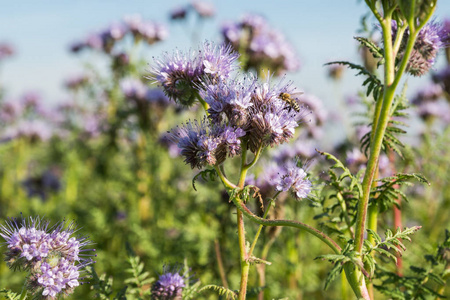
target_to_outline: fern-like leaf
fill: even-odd
[[[384,56],[383,49],[379,47],[372,41],[366,38],[362,37],[354,37],[354,39],[358,41],[361,45],[367,47],[369,51],[370,51],[374,58],[379,59],[378,66],[384,64]]]
[[[12,290],[2,289],[0,290],[0,294],[6,294],[3,297],[8,300],[18,300],[20,299],[20,295],[11,291]]]
[[[350,68],[351,69],[356,70],[358,71],[356,75],[357,76],[362,75],[367,77],[365,81],[364,81],[362,85],[367,87],[367,91],[366,95],[368,96],[372,94],[375,100],[379,99],[380,95],[382,95],[383,87],[383,85],[380,79],[379,79],[374,75],[362,66],[345,61],[334,61],[326,64],[324,65],[339,64],[344,65]]]
[[[378,185],[377,185],[371,189],[371,200],[377,203],[381,212],[383,212],[393,205],[397,205],[397,199],[402,198],[406,201],[408,201],[407,196],[397,187],[404,185],[411,185],[411,181],[414,180],[418,181],[418,182],[430,185],[429,181],[422,175],[418,173],[398,173],[393,176],[384,178],[377,180]]]
[[[207,181],[209,180],[213,182],[218,175],[217,172],[213,169],[206,169],[200,172],[197,175],[196,174],[192,180],[192,185],[195,191],[197,191],[195,184],[196,180],[201,176],[203,180]]]
[[[213,290],[219,294],[220,296],[224,296],[227,298],[225,299],[236,300],[237,298],[237,293],[231,290],[221,286],[213,285],[207,285],[198,290],[198,293],[200,293],[207,290]]]

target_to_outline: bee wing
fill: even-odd
[[[300,100],[298,99],[300,95],[304,94],[304,93],[300,91],[295,91],[297,92],[293,92],[291,95],[291,97],[297,100]]]

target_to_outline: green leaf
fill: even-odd
[[[197,191],[196,186],[195,188],[195,183],[198,177],[201,176],[203,180],[208,181],[214,181],[215,179],[218,175],[215,169],[206,169],[200,172],[196,175],[194,177],[192,180],[192,185],[195,191]]]
[[[224,287],[215,285],[207,285],[198,290],[198,293],[200,293],[207,290],[213,290],[217,292],[220,296],[224,296],[228,299],[232,299],[233,300],[237,299],[237,293]]]

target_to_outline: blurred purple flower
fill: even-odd
[[[49,194],[57,192],[61,189],[61,182],[58,173],[61,172],[57,169],[52,169],[44,171],[44,173],[38,176],[30,177],[23,181],[23,186],[25,189],[29,198],[36,197],[36,196],[41,198],[41,200],[46,200]]]
[[[441,86],[445,92],[447,97],[447,100],[450,101],[450,65],[447,65],[445,68],[438,72],[434,74],[433,75],[433,81],[441,85]]]
[[[214,3],[199,0],[195,0],[191,2],[191,5],[195,12],[202,18],[206,18],[213,17],[215,14],[215,8],[213,4]]]
[[[170,19],[173,20],[183,20],[186,18],[187,12],[187,8],[183,6],[181,7],[177,7],[171,10],[170,13]]]
[[[414,76],[422,76],[428,72],[434,64],[435,62],[438,51],[442,48],[448,47],[450,44],[450,33],[445,26],[435,21],[430,21],[420,30],[409,60],[406,71]],[[409,36],[409,31],[406,31],[398,54],[400,59],[403,57],[406,45],[406,41]],[[397,25],[394,20],[392,24],[393,30],[393,37],[395,37],[397,30]]]
[[[271,28],[265,19],[259,15],[247,14],[242,17],[241,22],[233,23],[224,23],[221,30],[225,44],[231,44],[236,51],[242,51],[248,59],[247,63],[244,67],[245,70],[252,68],[258,71],[263,68],[267,68],[276,74],[281,74],[287,71],[295,71],[299,69],[300,65],[299,60],[292,45],[285,40],[283,34]]]

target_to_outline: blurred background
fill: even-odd
[[[316,155],[315,148],[333,153],[358,171],[366,163],[358,141],[367,131],[367,113],[372,99],[365,96],[362,80],[352,71],[339,66],[324,66],[327,62],[345,60],[364,65],[377,75],[376,65],[352,37],[363,36],[379,42],[380,35],[363,1],[282,1],[213,1],[209,2],[163,1],[0,1],[0,218],[24,215],[42,215],[56,223],[64,218],[77,220],[83,234],[90,235],[98,251],[97,273],[114,278],[107,300],[125,285],[127,257],[140,256],[148,271],[155,275],[162,270],[162,263],[188,263],[202,283],[219,283],[217,245],[221,247],[227,275],[232,288],[237,288],[239,278],[234,228],[225,225],[235,222],[232,208],[218,183],[199,181],[194,192],[190,181],[197,172],[184,164],[175,145],[170,143],[164,133],[188,118],[200,118],[201,110],[194,108],[189,110],[170,101],[146,76],[154,60],[166,51],[197,49],[203,41],[239,43],[244,26],[260,26],[269,32],[246,52],[250,58],[240,66],[263,77],[262,69],[270,69],[278,79],[284,76],[304,92],[300,101],[311,109],[312,113],[294,144],[268,153],[251,178],[263,186],[274,159],[284,161],[297,155],[316,162],[310,171],[319,178],[329,165]],[[449,226],[449,135],[450,111],[449,106],[448,55],[442,50],[431,73],[421,78],[408,77],[409,127],[402,140],[413,147],[406,147],[404,160],[386,155],[386,176],[405,171],[423,172],[433,184],[431,188],[421,186],[408,190],[414,199],[404,205],[404,225],[422,224],[425,228],[415,237],[425,242],[415,244],[404,263],[422,264],[423,253],[431,253]],[[316,263],[313,258],[328,251],[302,233],[287,229],[281,235],[279,230],[267,230],[264,243],[274,243],[269,259],[277,262],[274,268],[267,267],[265,299],[288,297],[292,299],[334,299],[351,295],[336,281],[327,292],[323,291],[323,281],[330,267],[328,263]],[[290,200],[279,216],[312,222],[321,211],[306,201],[300,203]],[[0,286],[20,290],[23,276],[0,264]],[[436,22],[450,22],[450,1],[440,0],[435,15]],[[90,299],[95,293],[87,286],[77,289],[71,299]],[[381,228],[392,228],[395,220],[388,214],[382,221]],[[250,280],[256,288],[258,280],[255,271]],[[205,299],[217,299],[215,295],[204,293]],[[271,189],[270,182],[261,188]]]

